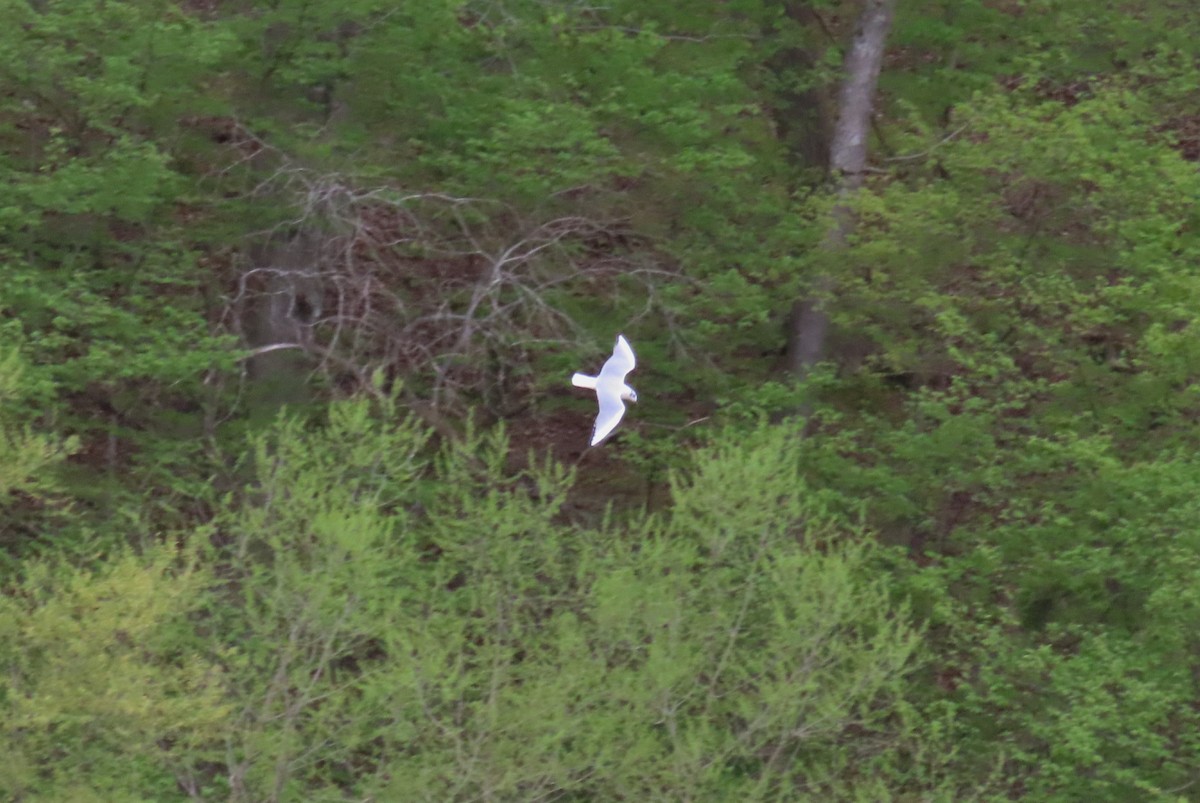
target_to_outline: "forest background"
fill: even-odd
[[[898,0],[886,42],[860,189],[849,194],[828,165],[844,62],[860,18],[890,1],[385,0],[0,0],[0,667],[0,798],[17,801],[686,800],[1200,800],[1200,172],[1200,15],[1190,0]],[[596,401],[568,387],[571,371],[598,369],[619,330],[635,344],[639,401],[608,445],[586,451]],[[829,314],[822,362],[798,364],[788,337],[804,304]]]

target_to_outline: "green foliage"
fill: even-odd
[[[174,794],[177,781],[218,746],[229,713],[220,664],[200,650],[188,615],[198,609],[209,577],[190,557],[161,546],[142,558],[129,554],[109,556],[103,569],[94,572],[70,568],[55,562],[27,563],[23,580],[0,597],[0,654],[4,669],[0,695],[0,737],[6,758],[0,777],[0,786],[20,798],[61,799],[153,800]]]
[[[194,410],[206,394],[201,385],[206,371],[231,368],[230,347],[205,321],[208,279],[198,267],[198,253],[176,215],[192,182],[179,172],[172,150],[183,118],[217,106],[200,92],[230,42],[229,36],[159,0],[137,2],[3,3],[3,14],[13,23],[0,32],[0,53],[8,90],[0,101],[0,217],[5,223],[0,253],[6,272],[0,314],[10,321],[29,365],[24,380],[41,389],[36,403],[61,431],[79,437],[79,461],[89,465],[86,479],[63,473],[64,491],[86,502],[75,511],[81,516],[94,509],[102,522],[112,516],[124,489],[97,475],[118,473],[135,488],[158,463],[173,462],[175,477],[185,477],[181,450],[163,444],[179,432],[181,413]],[[201,430],[193,415],[190,435]]]
[[[74,439],[60,440],[51,435],[36,432],[16,413],[27,399],[37,395],[37,390],[24,386],[26,366],[18,349],[14,349],[0,356],[0,509],[12,504],[14,493],[23,493],[37,497],[46,495],[54,486],[46,470],[75,449],[79,443]]]
[[[1196,212],[1186,199],[1200,195],[1196,175],[1165,144],[1146,140],[1146,109],[1118,85],[1072,107],[1014,96],[978,102],[963,115],[987,137],[945,144],[941,158],[950,180],[896,183],[860,199],[861,218],[872,233],[847,251],[838,316],[848,328],[864,315],[868,322],[855,327],[867,356],[855,382],[861,390],[858,405],[868,419],[859,435],[842,434],[907,466],[904,478],[885,468],[889,481],[943,497],[969,493],[977,509],[1002,507],[1018,518],[1032,514],[1041,502],[1021,500],[1026,492],[1042,497],[1048,478],[1062,476],[1062,463],[1044,463],[1047,442],[1067,448],[1114,448],[1131,460],[1172,453],[1189,438],[1188,410],[1195,408],[1188,377],[1195,375],[1194,314],[1182,299],[1195,296],[1197,277],[1187,256],[1200,247],[1189,223]],[[904,400],[904,416],[880,415],[877,400],[903,381],[919,387]],[[864,472],[860,462],[847,476]]]
[[[763,431],[755,444],[727,445],[698,455],[693,471],[673,478],[674,511],[640,525],[589,531],[558,523],[572,475],[549,463],[514,476],[504,469],[505,442],[501,434],[477,435],[441,451],[427,480],[423,432],[391,411],[381,425],[365,403],[333,406],[328,427],[308,432],[286,420],[258,445],[258,489],[222,527],[225,544],[214,556],[228,585],[208,627],[230,667],[229,684],[244,705],[228,731],[236,798],[366,796],[447,800],[557,794],[603,797],[735,796],[741,799],[776,799],[798,789],[815,796],[871,786],[870,766],[883,769],[921,743],[899,694],[916,662],[920,634],[873,570],[883,558],[863,534],[827,513],[801,480],[788,431]],[[856,762],[848,764],[839,746],[848,737],[864,744]]]
[[[48,418],[38,416],[38,408],[52,393],[52,387],[36,379],[21,351],[0,330],[0,583],[16,570],[20,556],[31,553],[41,533],[33,522],[44,525],[46,512],[56,510],[64,494],[60,471],[64,459],[79,449],[79,440],[73,436],[63,437],[53,430]]]
[[[1167,799],[1196,780],[1186,768],[1196,691],[1187,635],[1190,630],[1196,469],[1189,452],[1194,428],[1194,358],[1195,236],[1196,173],[1169,139],[1154,135],[1163,112],[1194,96],[1194,85],[1164,77],[1190,74],[1192,67],[1089,78],[1084,86],[1063,87],[1063,71],[1046,67],[1004,92],[981,93],[955,108],[952,124],[968,132],[939,144],[926,167],[912,167],[857,199],[861,234],[840,258],[838,320],[857,337],[858,361],[839,384],[820,388],[830,406],[823,437],[805,441],[811,480],[861,501],[888,539],[906,543],[932,565],[917,597],[930,620],[938,662],[936,703],[957,711],[950,723],[957,750],[949,775],[973,780],[986,794],[1052,799]]]
[[[884,68],[865,187],[850,200],[823,192],[821,169],[845,44],[861,4],[733,2],[549,4],[537,0],[232,4],[0,0],[0,262],[0,527],[5,555],[0,613],[1,790],[34,800],[690,799],[735,800],[1177,799],[1197,786],[1200,463],[1195,458],[1200,278],[1197,18],[1185,2],[902,2]],[[578,362],[563,342],[636,327],[642,403],[624,438],[563,467],[568,441],[551,397]],[[306,415],[260,425],[245,403],[259,391],[254,360],[236,361],[254,300],[282,295],[270,246],[284,241],[314,266],[306,321],[284,338],[296,365],[322,376]],[[833,277],[831,359],[797,388],[779,373],[786,313],[819,277]],[[835,202],[854,208],[854,231],[845,249],[823,248]],[[455,415],[477,401],[511,422],[488,428]],[[785,419],[811,408],[803,430]]]

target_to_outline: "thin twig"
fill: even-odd
[[[969,127],[965,123],[957,129],[951,132],[925,150],[920,152],[898,156],[887,157],[882,160],[888,162],[908,161],[922,158],[927,156],[939,147],[956,137]]]

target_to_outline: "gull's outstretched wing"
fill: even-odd
[[[595,446],[606,438],[617,427],[625,412],[625,405],[621,397],[620,392],[622,382],[619,378],[615,383],[608,383],[608,387],[601,385],[597,388],[597,396],[599,404],[599,413],[596,419],[590,445]]]
[[[625,376],[636,367],[636,357],[628,342],[623,335],[618,335],[612,356],[606,361],[598,378],[602,382],[606,380],[614,380],[619,384],[623,384]]]

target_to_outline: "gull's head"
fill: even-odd
[[[632,387],[625,385],[622,390],[622,399],[636,403],[638,401],[636,392]]]

